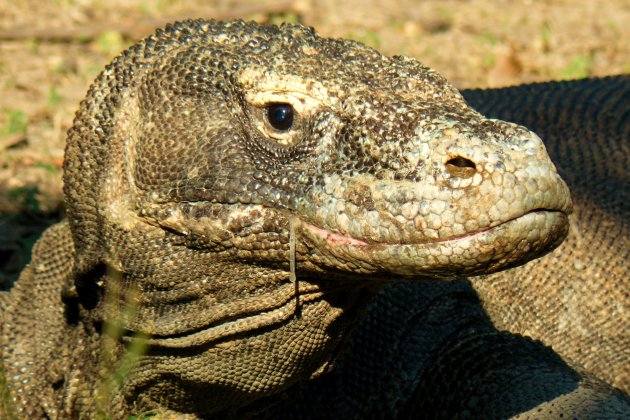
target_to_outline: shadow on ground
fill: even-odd
[[[64,215],[64,209],[60,206],[49,211],[42,211],[34,197],[38,187],[31,187],[23,189],[24,193],[13,197],[20,202],[14,212],[0,212],[0,290],[10,289],[17,279],[24,266],[30,261],[32,247],[46,228],[62,219]],[[6,196],[1,191],[0,196]]]

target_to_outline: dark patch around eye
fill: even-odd
[[[281,103],[277,104],[274,104],[267,106],[267,119],[270,125],[275,129],[281,131],[285,131],[291,128],[293,124],[294,116],[294,110],[292,106],[288,104]]]

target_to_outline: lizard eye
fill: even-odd
[[[279,131],[284,131],[288,130],[292,127],[294,118],[294,110],[292,106],[288,104],[284,103],[278,103],[276,104],[272,104],[266,107],[266,117],[267,121],[272,128]]]

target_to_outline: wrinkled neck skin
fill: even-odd
[[[137,107],[123,106],[111,134],[110,151],[99,199],[102,233],[99,250],[77,255],[77,265],[84,273],[70,289],[75,289],[82,307],[83,330],[92,332],[92,352],[98,353],[106,340],[98,326],[121,322],[122,337],[114,337],[119,349],[132,343],[136,334],[148,335],[148,345],[137,366],[126,375],[121,388],[102,406],[114,412],[132,413],[133,408],[163,409],[205,416],[249,403],[257,398],[277,393],[297,382],[319,375],[328,368],[379,287],[378,282],[366,281],[308,262],[313,249],[303,238],[301,225],[297,226],[295,255],[297,282],[290,279],[290,212],[259,205],[200,203],[156,203],[136,189],[132,176],[134,161],[132,147]],[[95,387],[113,373],[97,366],[84,371],[97,373],[100,378],[84,378]],[[79,397],[72,404],[76,412],[93,412],[93,408],[83,406]],[[77,356],[82,364],[86,358]]]
[[[362,283],[343,274],[320,276],[318,267],[302,270],[300,256],[309,252],[308,245],[297,240],[297,284],[290,279],[290,258],[287,219],[261,217],[246,226],[251,231],[265,229],[266,242],[259,233],[249,238],[231,232],[231,244],[223,243],[224,251],[217,251],[222,246],[216,239],[218,232],[205,225],[205,229],[183,235],[137,218],[135,222],[120,223],[111,214],[103,243],[108,244],[102,263],[104,275],[93,284],[81,284],[77,286],[84,324],[107,325],[121,321],[122,329],[114,340],[121,356],[123,345],[129,347],[138,333],[148,336],[148,345],[136,367],[125,377],[122,387],[104,407],[131,413],[134,408],[162,409],[206,415],[241,406],[262,397],[277,393],[299,381],[318,376],[329,368],[378,288],[371,282]],[[101,366],[88,369],[102,376],[94,385],[95,389],[113,373]],[[247,249],[247,243],[270,249],[257,251],[267,256],[268,263],[259,263],[256,250]],[[277,231],[273,231],[265,220],[280,220]],[[163,386],[168,386],[171,399],[164,401]],[[104,348],[107,337],[101,336],[95,343]],[[257,208],[261,216],[274,211]],[[85,412],[84,406],[75,410]]]

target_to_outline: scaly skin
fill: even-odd
[[[630,133],[630,75],[602,79],[530,85],[491,91],[471,91],[463,93],[472,105],[487,115],[524,124],[541,135],[552,159],[571,189],[574,202],[574,211],[568,240],[550,255],[518,269],[484,278],[475,278],[473,283],[494,323],[501,328],[540,339],[562,355],[626,392],[630,392],[630,316],[627,309],[630,296],[630,188],[628,141]]]
[[[297,26],[272,27],[240,22],[224,23],[197,21],[171,25],[123,53],[99,76],[82,103],[68,137],[64,178],[68,220],[47,231],[12,293],[8,308],[3,311],[2,354],[11,392],[20,414],[36,417],[92,417],[98,413],[118,418],[147,409],[196,417],[273,411],[279,393],[291,394],[326,377],[378,290],[386,283],[413,280],[420,284],[497,271],[524,263],[550,251],[566,237],[571,203],[568,190],[553,166],[539,137],[521,126],[484,117],[466,105],[461,95],[440,76],[411,58],[385,57],[354,41],[320,39],[313,31]],[[531,344],[524,360],[510,355],[523,339],[514,336],[502,350],[513,365],[529,373],[517,406],[490,398],[487,407],[504,416],[526,411],[574,385],[599,404],[596,412],[615,415],[628,407],[624,397],[605,387],[581,387],[579,375],[537,343]],[[148,335],[149,349],[122,382],[105,396],[100,389],[113,378],[99,352],[120,358],[137,333]],[[443,364],[427,361],[442,351],[431,341],[419,353],[425,360],[409,384],[420,389],[430,367]],[[295,113],[291,127],[277,130],[270,121],[269,106],[286,103]],[[559,374],[541,401],[537,373],[551,367]],[[122,337],[106,337],[102,326],[122,322]],[[455,337],[477,339],[477,331],[455,329]],[[407,392],[409,411],[423,399]],[[293,281],[288,268],[295,259],[298,284]],[[485,323],[483,334],[498,335]]]

